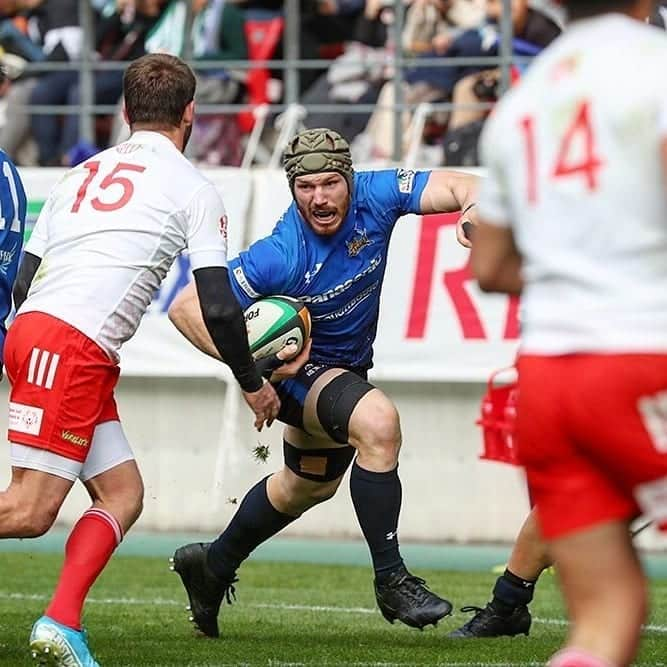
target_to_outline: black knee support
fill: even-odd
[[[298,476],[312,481],[325,482],[332,481],[342,476],[350,465],[356,450],[351,446],[334,448],[300,449],[284,440],[284,458],[286,466]]]
[[[318,397],[316,410],[318,418],[323,428],[334,441],[343,444],[348,442],[348,429],[350,417],[358,401],[367,393],[375,387],[351,371],[346,371],[337,376],[323,388]]]

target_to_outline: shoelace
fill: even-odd
[[[477,606],[470,605],[462,607],[460,611],[464,613],[475,612],[475,614],[466,624],[465,622],[464,628],[471,630],[481,623],[483,624],[483,619],[482,614],[486,608],[482,608]]]
[[[407,591],[411,596],[414,599],[419,602],[423,601],[428,598],[431,594],[424,579],[410,574],[406,574],[397,582],[396,587],[401,587],[405,584],[413,584],[407,587]]]
[[[461,608],[460,611],[464,613],[474,612],[479,613],[484,611],[484,608],[481,608],[477,606],[468,605]]]
[[[224,598],[229,605],[236,601],[235,588],[234,583],[238,582],[238,577],[235,577],[224,590]]]

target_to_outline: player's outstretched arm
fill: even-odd
[[[205,325],[199,300],[195,284],[192,282],[180,291],[172,303],[168,311],[169,318],[180,333],[190,342],[202,352],[217,359],[222,360]]]
[[[432,171],[421,198],[420,205],[422,214],[462,211],[461,217],[457,224],[456,234],[458,242],[470,249],[471,245],[469,230],[478,224],[477,213],[475,205],[480,178],[470,173],[447,171]]]
[[[476,201],[477,190],[480,178],[475,175],[468,173],[443,170],[431,172],[421,197],[420,206],[422,214],[441,213],[460,211],[464,210]],[[474,215],[474,209],[470,208],[470,216]]]

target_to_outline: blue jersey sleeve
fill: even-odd
[[[362,185],[364,195],[375,210],[382,213],[389,224],[393,225],[398,218],[409,213],[419,214],[421,210],[421,198],[431,172],[427,171],[417,171],[406,169],[394,169],[371,172],[366,172],[367,182]]]
[[[235,294],[244,310],[257,299],[283,293],[287,290],[290,281],[289,262],[281,248],[275,241],[274,237],[267,237],[256,242],[229,262],[230,281]]]
[[[4,152],[0,151],[1,172],[0,177],[0,329],[5,330],[5,321],[11,311],[12,303],[12,290],[17,273],[23,244],[27,205],[26,196],[22,182],[14,164]]]

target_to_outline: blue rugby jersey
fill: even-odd
[[[4,151],[0,150],[0,161],[1,165],[0,178],[0,364],[2,360],[6,327],[5,322],[12,308],[12,291],[19,264],[23,242],[27,204],[26,197],[22,182],[14,164]]]
[[[310,358],[312,362],[367,368],[371,368],[379,311],[380,295],[386,264],[389,243],[395,222],[403,214],[420,212],[420,200],[430,173],[400,169],[355,173],[353,195],[348,214],[337,232],[331,237],[317,235],[302,218],[294,201],[274,228],[272,234],[256,242],[229,263],[231,285],[243,309],[261,297],[283,294],[302,299],[308,308],[312,319],[312,346]]]

